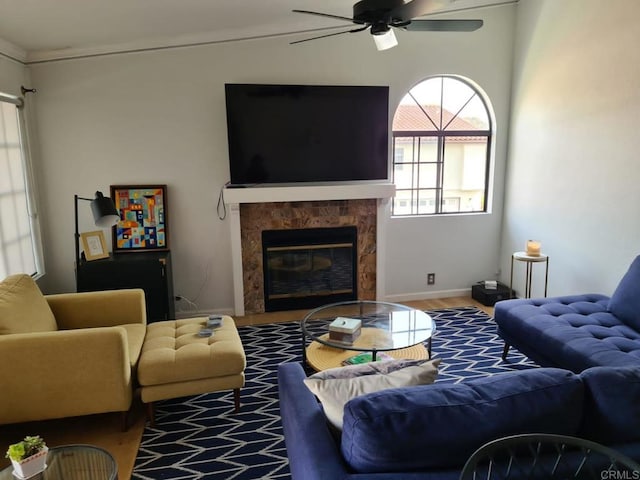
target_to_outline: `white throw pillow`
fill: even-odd
[[[434,382],[437,376],[440,359],[433,359],[416,365],[412,365],[385,373],[370,374],[349,378],[316,378],[312,376],[304,380],[305,385],[316,395],[322,404],[327,419],[335,428],[342,430],[344,407],[349,400],[358,396],[386,389],[417,385],[430,384]]]
[[[353,378],[366,375],[381,374],[386,374],[410,366],[420,365],[424,363],[424,359],[420,360],[410,359],[395,359],[391,360],[378,361],[344,366],[329,369],[313,374],[308,378],[323,380]]]

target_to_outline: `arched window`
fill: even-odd
[[[394,147],[393,180],[396,186],[396,194],[392,204],[392,215],[399,216],[484,212],[487,208],[489,166],[492,141],[492,126],[488,108],[479,92],[468,82],[461,78],[453,76],[436,76],[423,81],[412,88],[402,99],[395,113],[392,126]]]

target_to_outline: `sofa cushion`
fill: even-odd
[[[351,399],[355,397],[380,390],[405,386],[429,384],[434,382],[437,376],[440,359],[435,359],[428,361],[424,361],[417,365],[409,365],[397,370],[387,371],[383,370],[375,374],[366,373],[362,375],[362,369],[350,369],[350,367],[344,367],[347,371],[360,372],[361,376],[339,376],[335,378],[316,378],[312,376],[304,380],[305,385],[316,395],[322,404],[326,416],[330,424],[338,430],[342,429],[344,405]],[[388,362],[374,362],[382,364]]]
[[[595,367],[584,371],[580,375],[585,385],[584,419],[581,428],[581,435],[594,441],[607,444],[640,441],[640,376],[640,366],[630,366],[628,367]]]
[[[611,298],[608,307],[609,311],[633,328],[640,331],[640,255],[634,260],[626,273],[618,285]]]
[[[538,432],[564,434],[574,434],[578,429],[582,415],[583,384],[580,377],[566,370],[545,368],[498,374],[455,384],[442,382],[432,385],[393,389],[357,397],[345,405],[341,449],[345,460],[356,472],[395,472],[447,467],[460,467],[475,450],[488,441],[508,435]]]
[[[58,329],[54,316],[45,298],[36,283],[28,274],[16,274],[8,277],[0,283],[0,335],[7,334],[55,331]]]

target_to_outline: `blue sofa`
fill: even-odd
[[[497,302],[494,315],[498,328],[498,334],[506,341],[503,359],[507,357],[509,345],[515,346],[519,350],[540,365],[567,369],[577,373],[594,366],[623,366],[640,365],[640,255],[633,262],[610,298],[599,294],[588,294],[548,298],[509,300]]]
[[[558,368],[537,368],[498,374],[454,384],[446,382],[385,390],[356,397],[345,405],[343,430],[338,434],[329,427],[321,405],[303,382],[306,375],[299,363],[284,363],[277,368],[281,416],[293,480],[418,480],[434,480],[457,479],[466,460],[478,447],[493,439],[520,433],[553,433],[583,437],[608,445],[636,460],[640,459],[640,373],[640,367],[595,367],[578,374]]]

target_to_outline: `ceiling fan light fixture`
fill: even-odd
[[[388,28],[385,32],[373,33],[373,37],[377,50],[380,51],[386,50],[394,47],[398,45],[397,39],[392,29]]]
[[[436,11],[443,6],[446,0],[359,0],[353,6],[353,16],[349,17],[305,10],[292,10],[295,12],[345,21],[355,24],[356,28],[335,33],[330,33],[289,43],[294,44],[337,35],[360,32],[369,29],[374,38],[375,45],[378,51],[386,50],[395,47],[398,43],[392,28],[401,28],[407,31],[424,32],[472,32],[484,26],[482,20],[467,20],[435,19],[421,20],[417,18]],[[458,0],[448,0],[452,2]]]

